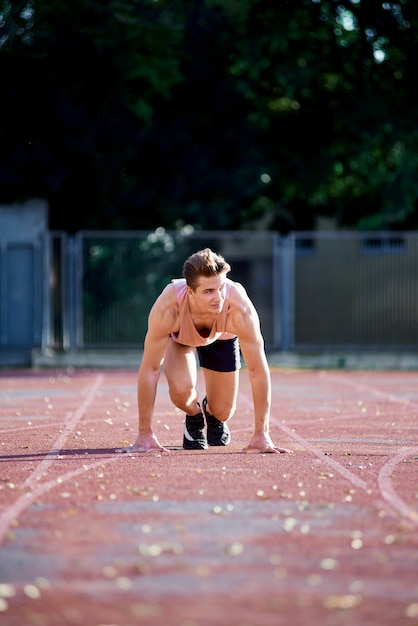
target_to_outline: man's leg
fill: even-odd
[[[215,416],[219,421],[224,422],[230,419],[235,412],[239,385],[239,370],[228,372],[220,372],[203,368],[206,388],[206,395],[207,401],[206,408],[208,412]]]
[[[224,446],[229,444],[231,438],[229,429],[226,423],[235,412],[239,381],[239,370],[241,365],[239,344],[238,337],[216,341],[206,346],[198,348],[199,362],[204,372],[206,387],[206,396],[203,401],[202,406],[207,421],[207,439],[209,445]]]
[[[196,357],[194,348],[178,344],[170,338],[164,361],[164,372],[168,382],[170,398],[174,405],[186,414],[193,415],[198,412],[198,397],[196,389],[197,373]]]
[[[209,446],[225,446],[229,444],[231,440],[231,436],[229,428],[226,422],[231,418],[235,411],[238,389],[239,371],[229,372],[217,372],[212,370],[204,369],[206,384],[206,396],[203,401],[202,406],[205,415],[207,426],[207,441]]]
[[[197,369],[195,349],[182,345],[170,340],[164,361],[164,370],[168,383],[170,397],[175,406],[186,413],[183,438],[183,447],[189,450],[204,449],[208,447],[205,431],[205,421],[201,406],[198,402],[198,397],[196,388],[197,378]]]

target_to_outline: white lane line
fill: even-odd
[[[342,465],[324,453],[315,446],[279,421],[277,418],[271,417],[271,421],[290,437],[291,437],[312,453],[316,455],[325,464],[332,468],[339,473],[350,482],[364,491],[368,491],[368,486],[364,481]]]
[[[334,374],[332,375],[327,375],[324,379],[324,381],[333,381],[337,384],[342,384],[360,391],[364,391],[387,400],[400,404],[402,404],[406,407],[410,408],[411,407],[418,408],[418,402],[409,399],[407,396],[401,397],[372,386],[352,380],[351,378],[341,375]]]
[[[11,522],[19,517],[20,514],[31,505],[33,501],[54,488],[61,485],[65,482],[78,475],[89,471],[97,467],[102,467],[107,464],[115,462],[124,457],[120,455],[104,460],[102,459],[88,465],[83,465],[83,467],[70,471],[44,483],[37,484],[31,491],[23,494],[11,505],[4,510],[0,515],[0,544],[1,544],[10,527]]]
[[[289,436],[295,440],[312,453],[316,455],[326,465],[332,468],[354,485],[365,491],[369,490],[367,484],[360,478],[347,469],[342,465],[325,454],[315,446],[282,423],[279,419],[271,415],[270,418],[270,423],[273,423]],[[240,391],[240,399],[244,399],[249,407],[253,408],[252,399],[246,394]]]
[[[396,492],[393,486],[391,476],[396,466],[409,456],[418,454],[418,447],[412,448],[405,448],[397,455],[385,463],[385,464],[381,469],[378,476],[378,482],[380,493],[392,507],[406,517],[415,524],[418,525],[418,512],[410,507]]]
[[[75,412],[71,415],[62,432],[57,438],[44,458],[26,480],[23,484],[23,487],[27,487],[40,480],[48,468],[59,455],[68,435],[72,432],[74,428],[94,399],[98,388],[103,382],[104,378],[104,374],[97,374],[92,382],[88,387],[84,398],[81,404]]]
[[[378,477],[378,484],[379,490],[384,499],[389,503],[391,507],[406,517],[415,524],[418,525],[418,515],[417,511],[411,508],[397,493],[393,486],[391,475],[395,467],[409,455],[418,453],[418,448],[404,448],[398,455],[387,461],[380,471]],[[350,378],[342,375],[332,375],[326,377],[326,380],[332,380],[338,384],[343,384],[352,388],[369,393],[395,403],[404,405],[404,407],[411,407],[418,408],[418,402],[410,400],[407,396],[398,396],[375,387],[354,381]]]
[[[393,486],[391,478],[391,474],[394,468],[409,455],[418,453],[418,448],[406,448],[396,456],[386,462],[379,472],[378,481],[378,487],[381,494],[391,507],[399,512],[410,520],[418,526],[418,513],[407,504],[396,492]],[[333,381],[338,384],[343,384],[359,391],[367,392],[389,401],[409,407],[414,407],[418,408],[418,403],[406,397],[397,396],[366,384],[357,382],[346,376],[333,374],[335,375],[326,375],[325,381]],[[276,420],[276,424],[290,436],[300,441],[301,444],[309,447],[305,440]],[[318,451],[312,446],[309,448],[318,455]],[[326,456],[328,462],[333,461]]]

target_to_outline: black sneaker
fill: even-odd
[[[204,449],[208,449],[208,444],[204,430],[205,425],[204,420],[203,413],[199,413],[193,416],[186,415],[186,418],[184,424],[183,448],[189,450]]]
[[[207,441],[210,446],[225,446],[229,444],[231,440],[231,436],[229,428],[226,423],[219,420],[207,411],[207,398],[205,397],[202,403],[207,425]]]

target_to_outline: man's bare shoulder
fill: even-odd
[[[229,286],[229,313],[236,309],[237,310],[245,310],[251,303],[250,299],[245,288],[241,283],[230,280],[228,280]]]
[[[230,281],[228,314],[227,327],[228,332],[238,333],[242,332],[242,329],[249,317],[256,314],[254,307],[243,285],[237,282]]]
[[[242,347],[245,343],[249,345],[259,345],[261,336],[260,320],[256,309],[245,288],[242,284],[231,281],[229,300],[229,304],[226,331],[237,335],[240,339]]]
[[[173,284],[169,283],[163,290],[154,303],[149,315],[148,325],[149,329],[157,334],[169,334],[177,329],[179,313],[177,300]]]

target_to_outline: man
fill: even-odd
[[[185,413],[183,444],[184,449],[207,449],[208,445],[217,446],[228,445],[231,437],[227,422],[235,412],[238,390],[241,348],[251,383],[254,411],[254,431],[244,452],[276,453],[292,451],[276,447],[269,434],[269,419],[271,399],[271,381],[257,312],[242,285],[227,278],[230,266],[223,257],[206,248],[190,256],[183,265],[183,279],[175,279],[163,289],[150,311],[142,358],[138,373],[138,396],[139,430],[135,445],[122,451],[168,451],[159,442],[151,427],[158,382],[162,364],[168,382],[170,397],[175,406]],[[206,395],[200,405],[196,391],[197,375],[196,352],[204,374]]]

